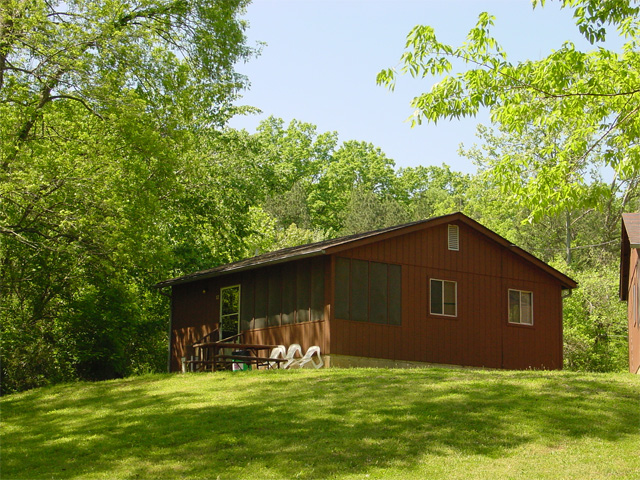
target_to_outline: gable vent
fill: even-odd
[[[448,225],[448,249],[454,251],[459,251],[459,227],[456,225]]]

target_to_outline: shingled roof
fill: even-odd
[[[562,288],[575,288],[578,284],[573,280],[517,246],[463,214],[459,212],[451,214],[367,232],[309,244],[287,248],[263,254],[213,268],[170,279],[158,283],[153,287],[162,288],[182,284],[252,269],[268,265],[283,263],[300,259],[336,253],[340,251],[376,241],[384,240],[395,236],[407,234],[421,229],[455,221],[461,221],[547,272],[562,282]]]
[[[620,275],[619,296],[622,301],[628,300],[628,288],[631,249],[636,249],[640,248],[640,213],[624,213],[622,216],[621,248],[620,271]]]
[[[235,262],[160,282],[154,286],[159,288],[222,275],[228,273],[246,270],[269,264],[282,263],[308,257],[318,256],[326,254],[326,249],[362,239],[420,224],[426,223],[434,219],[428,219],[362,233],[337,238],[314,243],[291,247],[262,254]]]

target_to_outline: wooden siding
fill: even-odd
[[[633,248],[630,253],[630,262],[628,287],[628,311],[629,353],[629,371],[632,373],[640,373],[640,257],[638,248]]]
[[[516,369],[531,368],[559,369],[562,365],[562,311],[561,286],[557,279],[463,223],[459,221],[460,251],[448,251],[448,228],[445,224],[342,252],[338,256],[402,265],[402,324],[398,326],[378,324],[331,318],[331,352],[337,354],[398,360]],[[450,317],[429,314],[429,278],[457,281],[457,317]],[[508,288],[533,291],[534,326],[508,324]]]
[[[327,284],[330,274],[328,258],[317,258],[312,262],[322,270],[319,276],[312,276],[308,294],[298,297],[290,291],[292,280],[282,273],[312,269],[311,260],[303,260],[289,264],[261,268],[253,271],[240,273],[173,286],[172,291],[172,318],[170,356],[170,371],[180,371],[182,357],[196,354],[190,346],[218,328],[220,313],[219,289],[233,285],[241,285],[240,302],[241,307],[240,318],[245,341],[250,343],[283,344],[299,343],[305,352],[309,346],[318,345],[323,353],[329,353],[328,317],[330,310]],[[296,300],[309,303],[308,307],[291,312],[291,304]],[[256,313],[256,304],[264,305],[264,313]],[[318,281],[322,282],[321,289]]]
[[[291,260],[280,265],[264,266],[250,270],[173,286],[171,357],[171,370],[179,370],[181,357],[193,354],[188,347],[216,328],[219,321],[219,288],[241,284],[241,324],[248,342],[289,345],[298,342],[305,350],[312,345],[320,346],[322,353],[359,357],[511,369],[537,368],[560,369],[562,364],[562,276],[531,262],[495,238],[462,221],[451,221],[459,227],[459,251],[448,250],[448,226],[446,222],[412,226],[410,231],[400,236],[384,236],[378,241],[341,249],[335,254],[303,260]],[[334,318],[336,301],[335,283],[337,262],[340,257],[401,266],[402,301],[400,325],[371,322],[370,314],[363,321]],[[429,282],[431,278],[457,282],[457,315],[453,317],[429,314]],[[533,291],[533,326],[508,324],[508,289]],[[293,282],[293,273],[312,269],[313,264],[321,265],[324,272],[323,289],[319,289],[321,274],[310,283],[298,275]],[[351,292],[339,292],[337,297],[351,299]],[[369,310],[378,303],[367,301]]]
[[[277,327],[272,327],[244,332],[244,340],[248,343],[283,345],[288,346],[294,343],[300,344],[304,353],[309,347],[315,345],[319,346],[323,354],[327,353],[328,345],[325,334],[327,321],[316,321]]]
[[[172,288],[172,317],[170,351],[170,371],[179,371],[181,367],[181,356],[189,357],[195,353],[190,346],[198,341],[216,329],[219,322],[220,310],[219,295],[221,286],[237,285],[240,278],[236,275],[220,279],[205,280],[182,285],[177,285]]]

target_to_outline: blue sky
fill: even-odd
[[[261,56],[237,67],[238,71],[248,76],[252,85],[239,103],[260,108],[264,114],[233,119],[230,126],[253,132],[260,121],[270,115],[283,118],[286,123],[294,119],[318,125],[318,132],[338,131],[341,141],[358,140],[370,142],[379,148],[400,167],[449,164],[455,170],[471,173],[476,170],[470,161],[458,155],[459,144],[470,146],[476,141],[475,130],[477,123],[489,123],[487,113],[477,118],[411,127],[407,120],[412,111],[409,102],[414,96],[432,87],[433,79],[414,80],[407,76],[400,78],[395,93],[376,85],[375,76],[381,69],[396,66],[403,51],[406,35],[416,23],[433,26],[440,41],[456,45],[463,43],[467,33],[475,24],[480,11],[488,11],[496,17],[493,33],[512,61],[543,58],[568,39],[584,50],[593,48],[580,37],[569,10],[560,10],[556,2],[549,1],[546,7],[533,9],[529,0],[341,0],[254,0],[244,17],[251,24],[248,31],[249,43],[265,42]]]

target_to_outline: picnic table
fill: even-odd
[[[221,370],[232,369],[234,363],[239,364],[254,365],[258,368],[262,367],[271,368],[275,364],[279,369],[282,362],[286,362],[286,360],[281,358],[273,359],[263,352],[277,347],[277,345],[254,344],[227,342],[200,342],[192,346],[202,353],[198,357],[202,360],[191,361],[205,371],[209,366],[212,371]],[[233,351],[243,351],[248,354],[224,353],[225,349],[233,349]]]

